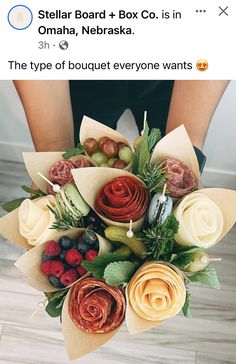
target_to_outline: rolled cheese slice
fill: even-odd
[[[131,306],[136,313],[138,315],[144,319],[150,321],[160,322],[170,318],[176,316],[182,308],[184,304],[186,296],[186,288],[182,277],[173,269],[169,266],[163,263],[151,262],[144,265],[133,277],[128,286],[128,296]]]
[[[48,195],[50,196],[40,198],[35,200],[26,199],[20,206],[18,215],[19,221],[19,230],[21,235],[27,240],[29,244],[35,246],[46,241],[50,236],[52,232],[50,228],[55,220],[55,218],[53,214],[47,206],[55,207],[55,197]]]
[[[217,204],[204,194],[199,192],[195,192],[184,197],[180,203],[176,207],[173,212],[176,218],[179,222],[179,228],[175,238],[180,245],[189,246],[193,245],[207,249],[215,244],[222,232],[224,223],[223,214]]]

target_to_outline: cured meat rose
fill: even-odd
[[[73,161],[74,167],[75,168],[82,168],[89,167],[91,166],[90,162],[86,159],[79,159],[75,161]]]
[[[187,166],[181,162],[175,159],[167,157],[164,161],[163,166],[166,173],[170,174],[167,180],[167,188],[171,196],[176,198],[180,198],[191,192],[195,190],[197,186],[197,182],[193,172],[189,170]]]
[[[136,221],[142,217],[146,210],[148,206],[150,198],[149,195],[148,190],[144,187],[142,183],[132,177],[122,176],[114,179],[105,185],[100,191],[97,197],[95,208],[98,213],[108,218],[113,221],[122,222],[128,222],[131,220]]]
[[[69,315],[76,326],[89,333],[95,334],[102,333],[107,333],[119,327],[124,320],[125,310],[125,301],[122,291],[117,287],[111,287],[101,280],[92,278],[87,278],[80,281],[72,288],[69,301]]]
[[[57,162],[50,168],[49,173],[49,178],[51,182],[59,184],[61,186],[66,185],[64,184],[69,183],[73,182],[73,177],[70,170],[74,168],[74,163],[70,160],[61,160]]]
[[[75,161],[69,160],[61,160],[57,162],[50,168],[49,173],[49,178],[51,182],[59,185],[62,187],[67,183],[74,183],[73,177],[71,171],[71,169],[75,168],[79,168],[90,167],[90,164],[88,160],[84,159],[79,159]],[[52,186],[48,185],[48,193],[52,195],[56,195],[52,188]]]

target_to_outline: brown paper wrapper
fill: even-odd
[[[47,193],[47,189],[48,185],[46,181],[41,177],[39,176],[37,172],[41,172],[48,179],[48,173],[53,164],[63,159],[62,154],[65,152],[24,152],[23,155],[24,162],[27,170],[32,180],[36,185],[39,189],[46,193]],[[92,164],[95,165],[93,161],[90,157],[86,156],[79,155],[71,158],[71,160],[86,159]]]
[[[223,214],[224,221],[223,230],[220,236],[217,240],[214,245],[220,241],[229,231],[232,228],[236,221],[236,191],[234,190],[225,189],[221,188],[206,188],[195,192],[201,192],[202,193],[206,195],[218,205],[221,210]]]
[[[153,164],[158,164],[162,162],[164,158],[169,157],[176,159],[180,161],[186,165],[194,174],[198,182],[198,186],[200,187],[200,175],[198,161],[194,150],[191,141],[183,124],[169,133],[159,141],[154,149],[150,162]]]
[[[5,238],[13,243],[18,246],[24,249],[31,249],[35,246],[29,245],[27,239],[26,239],[20,234],[19,227],[19,217],[18,219],[19,208],[17,208],[0,219],[0,234],[2,234]],[[60,234],[59,232],[53,229],[52,228],[50,236],[48,236],[48,240],[52,239],[53,240],[57,240]]]
[[[93,138],[97,140],[98,140],[102,137],[106,136],[112,139],[117,142],[122,142],[126,144],[132,149],[128,141],[122,134],[115,130],[109,127],[86,116],[84,116],[81,125],[79,139],[80,137],[80,142],[83,146],[83,144],[87,138]],[[131,168],[131,163],[124,169],[126,170],[130,170]]]
[[[19,221],[18,216],[19,208],[17,208],[0,219],[0,234],[2,234],[5,238],[13,243],[18,246],[24,249],[30,249],[34,246],[28,244],[27,240],[23,237],[20,235],[19,226]]]
[[[71,292],[69,291],[64,302],[62,312],[62,325],[65,344],[69,358],[72,360],[79,358],[95,350],[104,344],[108,341],[118,332],[119,328],[109,333],[103,334],[90,334],[82,330],[75,325],[71,319],[69,315],[69,311],[68,306],[70,294]]]
[[[48,279],[48,277],[41,272],[40,266],[42,262],[42,255],[45,249],[46,242],[37,246],[27,252],[23,255],[16,261],[15,265],[24,275],[27,282],[33,287],[37,290],[41,292],[52,292],[60,290],[60,289],[52,286]],[[80,235],[86,229],[70,229],[72,230],[63,231],[58,234],[56,241],[58,241],[61,236],[67,236],[73,239]],[[99,254],[104,252],[111,251],[111,245],[106,239],[101,236],[97,234],[99,242]]]
[[[99,167],[93,168],[75,169],[71,171],[78,189],[81,195],[91,208],[95,211],[95,206],[96,198],[99,192],[104,185],[113,179],[120,176],[126,176],[131,177],[136,179],[142,183],[140,179],[134,175],[124,170],[117,169],[113,168]],[[119,226],[129,228],[130,223],[125,223],[115,222],[101,215],[96,212],[99,217],[109,226]],[[144,222],[145,216],[142,217],[142,218],[132,223],[132,230],[135,232],[140,230]]]
[[[130,334],[136,334],[148,331],[153,328],[159,326],[167,320],[159,321],[150,321],[146,320],[138,315],[133,309],[130,303],[129,298],[128,289],[129,291],[129,284],[126,289],[126,314],[125,319],[128,330]],[[168,263],[161,261],[150,261],[145,263],[139,268],[135,274],[135,275],[145,266],[153,263],[166,265],[170,267],[174,270],[184,279],[183,273],[176,267],[169,263]]]

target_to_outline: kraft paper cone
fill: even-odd
[[[234,190],[225,189],[221,188],[206,188],[198,191],[199,192],[205,194],[217,204],[221,210],[223,214],[224,221],[223,230],[220,236],[217,240],[214,245],[220,241],[229,231],[232,228],[236,221],[236,191]]]
[[[79,139],[80,137],[80,142],[83,146],[83,144],[87,138],[93,138],[97,140],[98,140],[102,137],[106,136],[112,139],[117,142],[122,142],[126,144],[132,149],[128,141],[122,134],[115,130],[109,127],[86,116],[84,116],[81,125]],[[124,169],[126,170],[130,170],[131,168],[131,163]]]
[[[0,219],[0,234],[2,234],[5,238],[13,243],[18,246],[24,249],[31,249],[35,246],[29,244],[27,240],[20,234],[19,225],[19,220],[18,216],[19,212],[19,208],[17,208]],[[60,236],[60,234],[57,230],[51,229],[50,235],[49,233],[47,237],[49,241],[51,239],[53,240],[57,240],[58,236]],[[41,197],[37,198],[39,199],[32,200],[34,201],[38,201]]]
[[[159,141],[154,149],[150,162],[152,164],[157,164],[162,162],[164,158],[169,157],[176,159],[180,161],[189,167],[189,168],[194,174],[198,182],[199,187],[200,185],[200,174],[198,162],[196,155],[191,142],[184,125],[181,125],[169,133]]]
[[[31,249],[33,245],[29,245],[27,241],[24,237],[20,235],[19,227],[19,223],[18,216],[19,208],[17,208],[0,219],[0,234],[2,234],[5,238],[13,243],[18,246],[24,249]]]
[[[129,295],[129,291],[130,283],[132,282],[133,278],[132,278],[126,289],[126,314],[125,319],[128,330],[130,334],[136,334],[148,331],[153,328],[159,326],[167,320],[168,319],[165,319],[161,321],[150,321],[143,318],[136,313],[132,307],[130,302]],[[135,277],[145,266],[155,264],[161,264],[167,266],[168,266],[178,273],[181,278],[183,279],[183,275],[181,271],[176,267],[169,263],[168,263],[161,261],[151,261],[144,263],[137,271],[133,277]],[[185,296],[183,298],[185,301]]]
[[[37,172],[41,172],[48,179],[48,173],[53,164],[63,159],[62,154],[65,152],[24,152],[23,155],[24,162],[27,170],[32,180],[36,185],[39,189],[46,193],[47,193],[47,189],[48,185],[46,181],[41,177],[39,176]],[[95,165],[92,159],[86,156],[79,155],[71,158],[71,160],[86,159],[92,164]]]
[[[113,168],[99,167],[91,168],[76,169],[72,170],[72,174],[74,178],[75,182],[80,193],[83,198],[88,204],[97,214],[108,226],[114,225],[115,226],[119,226],[129,228],[130,223],[125,223],[115,222],[101,215],[96,212],[95,207],[96,198],[99,192],[104,185],[116,177],[125,176],[131,177],[136,179],[142,183],[140,179],[134,175],[124,170],[117,169]],[[145,216],[142,217],[142,218],[132,223],[132,230],[135,232],[140,230],[144,222]]]
[[[42,255],[45,249],[45,243],[37,246],[27,252],[23,255],[16,261],[15,265],[25,276],[26,281],[33,287],[37,290],[41,292],[53,292],[61,289],[52,286],[48,279],[48,277],[41,272],[40,266],[42,262]],[[58,235],[57,241],[63,236],[67,236],[74,239],[86,230],[84,229],[73,229],[65,231],[61,231]],[[104,238],[97,234],[99,242],[99,254],[109,251],[111,251],[111,244]]]
[[[119,328],[109,333],[103,334],[90,334],[82,330],[75,325],[71,319],[69,315],[69,311],[68,307],[70,294],[71,292],[69,291],[64,302],[62,312],[62,326],[65,344],[69,358],[72,360],[79,358],[95,350],[104,344],[108,341],[118,332]]]

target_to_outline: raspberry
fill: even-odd
[[[50,262],[50,269],[51,275],[56,277],[59,278],[60,278],[60,276],[64,273],[65,269],[63,263],[59,261],[55,260],[51,261]]]
[[[76,269],[71,269],[67,271],[61,275],[60,280],[61,284],[65,285],[63,286],[68,286],[75,282],[78,279],[79,275]]]
[[[86,257],[85,255],[87,261],[91,261],[95,259],[95,258],[98,254],[98,252],[92,249],[91,249],[86,253]]]
[[[51,241],[47,241],[46,244],[45,251],[45,255],[50,256],[48,257],[53,256],[53,257],[58,256],[61,252],[61,248],[57,242],[53,240],[49,240]]]
[[[52,261],[47,260],[49,261],[44,261],[41,265],[40,267],[42,272],[43,273],[48,276],[52,275],[51,274],[50,266],[51,262]]]
[[[82,260],[82,256],[77,249],[69,249],[66,254],[66,262],[72,266],[75,267],[79,265],[80,263],[81,265]]]
[[[87,272],[87,270],[83,267],[82,266],[78,266],[77,269],[78,272],[80,277],[84,276]]]

